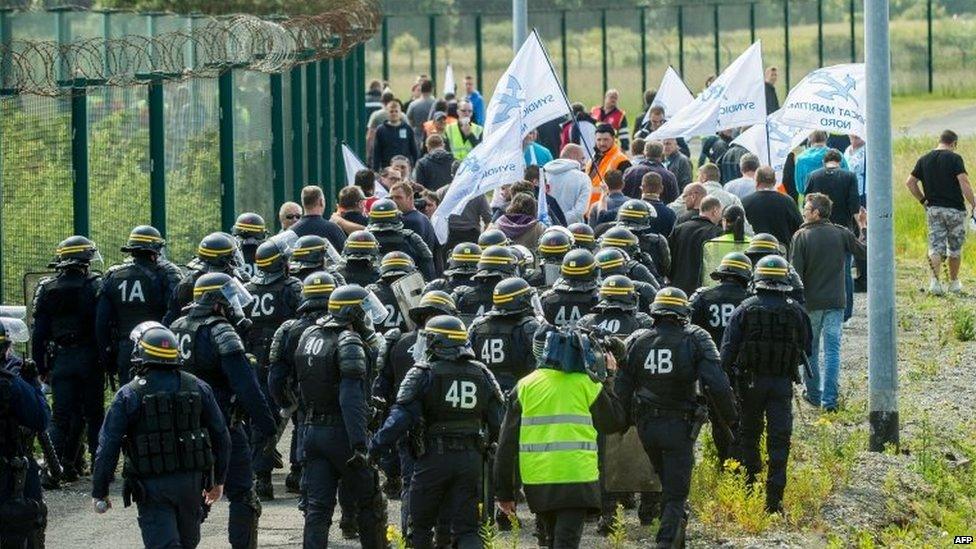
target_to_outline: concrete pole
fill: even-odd
[[[864,12],[867,107],[866,116],[867,123],[868,231],[868,245],[869,389],[869,416],[870,428],[869,447],[871,451],[882,451],[887,444],[897,445],[899,440],[898,427],[896,324],[892,181],[891,104],[889,22],[889,0],[865,0]]]
[[[513,15],[512,19],[513,25],[513,52],[518,52],[528,35],[528,21],[527,0],[512,0],[512,9]]]

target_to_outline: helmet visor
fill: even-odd
[[[15,343],[23,343],[29,341],[29,330],[24,320],[18,318],[0,317],[0,322],[3,326],[6,340]]]
[[[241,281],[235,278],[230,278],[220,289],[222,296],[236,309],[242,309],[251,304],[254,299],[253,295],[245,288]]]
[[[26,318],[26,306],[8,305],[2,305],[0,308],[0,317],[18,319],[22,320]]]
[[[362,306],[368,317],[370,317],[374,324],[380,324],[385,320],[390,313],[379,298],[372,291],[368,291],[366,296],[362,302]]]
[[[144,321],[133,328],[130,333],[129,338],[133,343],[137,343],[144,333],[153,328],[166,328],[162,324],[156,321]]]
[[[295,232],[289,229],[281,232],[269,238],[270,241],[275,243],[279,251],[283,254],[290,256],[294,249],[299,238]]]
[[[341,254],[340,254],[328,240],[326,240],[325,245],[325,250],[326,254],[333,264],[337,264],[341,262],[342,258]]]

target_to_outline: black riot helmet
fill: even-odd
[[[512,277],[501,280],[495,285],[492,296],[493,310],[497,312],[516,313],[520,313],[533,309],[532,299],[535,295],[533,289],[523,278],[517,277]]]
[[[477,272],[479,261],[482,253],[482,249],[479,245],[471,243],[460,243],[454,247],[448,260],[448,268],[443,272],[448,276],[456,274],[472,274]]]
[[[638,296],[633,281],[628,277],[621,275],[612,275],[603,279],[599,289],[600,302],[597,307],[604,308],[613,308],[631,311],[636,310],[638,306]]]
[[[125,253],[131,253],[143,251],[158,254],[162,252],[165,242],[160,233],[156,228],[148,225],[141,225],[135,227],[131,230],[126,243],[120,250]]]
[[[237,237],[243,241],[251,239],[260,241],[265,239],[267,236],[265,221],[259,214],[251,212],[246,212],[239,215],[232,229],[232,235]]]
[[[687,295],[683,290],[675,287],[666,287],[659,290],[656,294],[651,307],[651,314],[655,317],[665,317],[669,316],[682,321],[686,321],[690,314],[690,310]]]
[[[644,200],[636,199],[629,199],[619,209],[617,213],[617,220],[620,225],[634,230],[641,231],[649,228],[653,220],[657,217],[657,213],[653,206]]]
[[[287,251],[280,249],[278,243],[272,240],[268,240],[259,245],[255,253],[255,264],[257,271],[254,277],[254,282],[262,284],[268,284],[288,275],[289,255]]]
[[[204,237],[201,241],[197,249],[197,258],[204,264],[212,268],[221,270],[230,267],[236,267],[238,262],[242,262],[237,242],[234,238],[226,233],[220,232],[214,232]]]
[[[425,352],[428,356],[444,359],[456,359],[464,356],[473,357],[465,324],[457,316],[447,315],[438,315],[429,319],[420,333],[423,339]]]
[[[593,251],[596,246],[595,234],[593,229],[589,224],[579,222],[568,225],[567,229],[573,234],[573,242],[576,247],[583,248]]]
[[[241,333],[245,333],[252,323],[243,310],[252,303],[254,298],[239,280],[223,272],[210,272],[202,275],[196,280],[193,290],[193,308],[198,311],[211,311],[216,304],[223,314],[234,326]]]
[[[402,220],[401,213],[394,202],[390,199],[384,198],[374,202],[368,214],[369,220],[368,230],[379,230],[398,229],[402,228]]]
[[[563,278],[568,281],[594,281],[597,275],[596,266],[596,261],[593,255],[590,251],[583,249],[574,249],[565,255],[562,262],[560,270]]]
[[[381,261],[380,270],[380,278],[391,282],[403,276],[413,273],[417,271],[416,266],[413,260],[408,254],[398,251],[393,251],[384,255]]]
[[[789,263],[781,256],[777,254],[770,254],[756,261],[753,277],[755,288],[760,289],[787,292],[792,290],[792,286],[789,275],[790,269]]]
[[[432,290],[422,295],[418,304],[410,308],[408,313],[412,321],[422,328],[427,319],[439,315],[457,315],[456,303],[450,295],[445,292],[436,290]]]
[[[379,244],[375,236],[367,230],[358,230],[349,235],[343,247],[342,254],[346,259],[364,259],[373,260],[378,256],[380,251]]]
[[[307,275],[303,281],[301,305],[299,307],[299,312],[304,312],[312,310],[326,310],[328,307],[329,299],[332,293],[336,288],[336,283],[334,277],[325,271],[318,271]]]
[[[597,262],[601,276],[606,277],[612,275],[626,275],[628,271],[629,256],[621,249],[613,247],[605,247],[598,250],[594,256]]]
[[[507,246],[511,243],[509,238],[499,229],[489,229],[480,234],[477,244],[484,249],[490,246]]]
[[[555,263],[560,262],[565,255],[572,248],[574,240],[572,235],[565,228],[559,227],[550,227],[543,232],[539,239],[537,250],[543,259]]]
[[[524,273],[527,271],[532,269],[535,265],[535,258],[531,251],[525,245],[515,244],[509,247],[516,259],[516,263],[520,273]]]
[[[130,332],[130,339],[134,342],[130,360],[137,368],[146,367],[157,369],[176,369],[180,366],[180,362],[177,338],[171,330],[156,321],[147,321],[139,324]]]
[[[324,266],[327,254],[326,249],[327,244],[325,239],[316,235],[307,235],[299,238],[296,242],[292,254],[293,269],[297,271],[303,268],[320,267]]]
[[[8,354],[7,353],[13,343],[24,343],[28,341],[30,337],[30,331],[23,319],[26,317],[26,308],[21,306],[0,306],[0,365]]]
[[[709,276],[715,280],[722,280],[728,278],[737,279],[747,283],[752,280],[752,262],[744,253],[738,252],[732,252],[723,256],[719,266]]]
[[[640,250],[639,240],[630,230],[622,226],[614,226],[603,233],[598,242],[600,247],[613,247],[618,248],[626,252],[631,257],[635,256]]]
[[[48,267],[60,269],[72,267],[89,267],[93,261],[101,261],[102,258],[94,242],[83,236],[75,235],[65,239],[58,244],[56,251],[55,260],[49,263]]]
[[[515,275],[517,267],[517,259],[508,247],[496,245],[484,249],[479,260],[477,273],[472,276],[472,279],[476,279],[496,277],[501,278]]]
[[[328,305],[330,316],[334,321],[340,324],[347,324],[360,322],[373,323],[381,322],[388,314],[384,306],[373,293],[356,284],[348,284],[340,286],[334,290],[330,296]]]
[[[767,255],[774,254],[783,254],[784,250],[775,236],[768,233],[758,233],[751,238],[749,247],[744,252],[754,264],[758,262],[758,260]]]

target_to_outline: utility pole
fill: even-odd
[[[869,419],[870,427],[869,450],[883,452],[885,445],[899,443],[897,387],[896,315],[895,298],[892,181],[891,107],[889,19],[889,0],[865,0],[864,7],[867,119],[868,229],[868,286],[869,350],[868,356],[869,382]]]
[[[512,0],[512,8],[513,14],[512,18],[513,26],[513,52],[518,52],[528,35],[528,21],[527,0]]]

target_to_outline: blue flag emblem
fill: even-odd
[[[520,98],[522,95],[522,87],[519,81],[513,76],[509,74],[505,92],[499,95],[498,98],[502,108],[496,113],[492,121],[493,125],[507,121],[511,117],[510,112],[521,107],[522,101]]]
[[[815,95],[827,100],[832,100],[836,97],[848,100],[858,107],[861,106],[852,92],[856,89],[856,80],[849,74],[845,77],[844,82],[840,82],[828,74],[817,74],[810,78],[810,82],[824,85],[831,88],[815,92]]]

